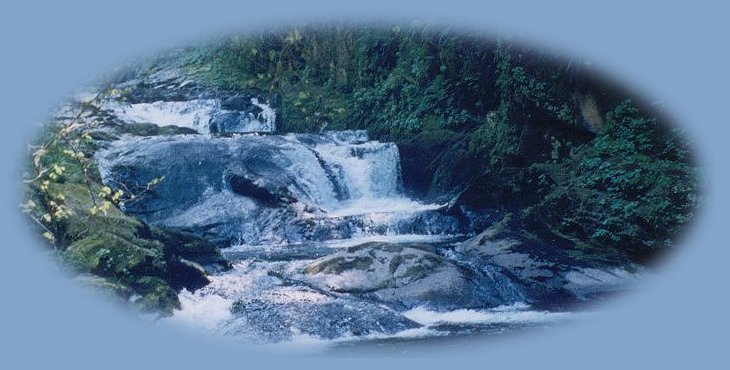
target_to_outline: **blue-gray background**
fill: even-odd
[[[0,368],[116,369],[143,368],[256,368],[265,366],[369,368],[382,365],[434,368],[535,368],[728,368],[728,280],[725,266],[730,262],[730,245],[727,241],[728,222],[723,212],[727,204],[730,88],[727,8],[717,4],[621,1],[587,2],[533,2],[469,3],[454,1],[400,3],[375,0],[346,4],[320,1],[279,3],[274,1],[236,2],[209,1],[156,3],[122,0],[106,4],[25,1],[20,5],[0,4],[0,99],[2,127],[0,142],[3,162],[0,255]],[[707,178],[706,205],[683,243],[635,293],[627,294],[602,307],[603,314],[585,322],[543,332],[485,342],[472,342],[467,348],[428,351],[417,359],[346,358],[330,359],[275,356],[198,338],[182,332],[151,327],[97,300],[65,278],[41,252],[18,214],[18,163],[26,151],[26,142],[39,120],[59,98],[121,62],[160,48],[233,30],[309,19],[362,19],[421,20],[509,33],[532,43],[550,46],[592,61],[595,66],[654,100],[662,100],[693,138]]]

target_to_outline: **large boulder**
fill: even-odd
[[[477,273],[462,266],[457,265],[435,252],[434,247],[426,244],[406,244],[366,243],[321,258],[307,265],[303,271],[306,281],[320,288],[333,292],[359,295],[405,308],[423,306],[435,309],[445,309],[471,307],[492,307],[513,302],[519,297],[519,293],[502,287],[510,285],[505,283],[502,276]]]
[[[529,234],[519,232],[519,227],[512,222],[512,216],[508,214],[504,219],[478,235],[456,245],[453,257],[478,269],[498,269],[510,277],[523,294],[526,302],[535,306],[562,309],[593,299],[599,299],[609,294],[627,289],[638,280],[643,271],[641,267],[626,260],[614,260],[609,264],[592,258],[578,258],[575,246],[562,244],[557,239],[549,242],[525,236]]]
[[[308,147],[279,136],[257,136],[214,138],[191,135],[170,137],[128,138],[110,143],[96,157],[105,183],[115,188],[122,188],[141,195],[134,200],[126,202],[125,211],[155,225],[184,229],[226,246],[235,241],[249,243],[259,241],[263,235],[278,238],[274,241],[303,239],[305,225],[297,216],[301,208],[287,206],[296,200],[301,206],[313,209],[320,204],[327,204],[335,199],[328,177],[317,158]],[[152,189],[148,189],[148,184],[158,178],[165,178]]]

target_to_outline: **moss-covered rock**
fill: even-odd
[[[164,253],[168,255],[174,255],[186,260],[200,265],[207,271],[211,272],[224,271],[230,269],[231,265],[221,254],[217,246],[208,241],[190,233],[151,226],[149,229],[149,237],[162,243],[164,249]]]
[[[173,311],[180,308],[180,303],[177,297],[176,291],[164,280],[158,277],[152,276],[143,276],[133,280],[130,285],[141,297],[133,301],[135,305],[141,312],[150,313],[158,313],[165,316],[172,315]]]
[[[165,263],[159,250],[145,248],[146,241],[136,240],[126,240],[114,234],[102,232],[74,242],[65,250],[64,255],[71,263],[82,270],[109,277],[124,278],[136,272],[160,272],[165,270]]]
[[[51,183],[49,192],[64,194],[64,203],[71,211],[70,216],[59,225],[62,257],[80,272],[93,274],[104,279],[104,285],[118,287],[107,291],[115,293],[125,301],[133,294],[140,297],[134,301],[136,306],[144,312],[157,312],[163,315],[169,315],[180,305],[175,292],[182,289],[195,290],[209,283],[206,273],[223,270],[231,267],[214,245],[190,234],[158,228],[152,228],[137,219],[125,214],[115,206],[111,206],[104,212],[91,212],[91,208],[103,201],[92,196],[100,191],[102,186],[95,182],[90,183],[91,188],[79,183]]]

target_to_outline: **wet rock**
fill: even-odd
[[[640,277],[636,270],[630,268],[620,267],[609,268],[578,268],[565,274],[565,278],[567,282],[564,287],[567,290],[579,300],[585,301],[626,290],[627,286],[637,283]]]
[[[173,125],[167,126],[161,126],[150,123],[124,123],[122,124],[118,124],[114,126],[112,131],[117,134],[127,134],[137,136],[161,136],[174,135],[195,134],[198,132],[190,128],[174,126]]]
[[[261,108],[257,106],[252,103],[252,100],[257,98],[261,95],[253,93],[247,94],[239,94],[221,99],[221,108],[225,110],[234,111],[245,111],[253,113],[255,115],[261,113]]]
[[[367,243],[338,252],[315,261],[304,268],[305,279],[311,284],[333,292],[363,295],[379,301],[406,307],[424,306],[439,309],[446,309],[460,307],[491,307],[512,302],[514,296],[498,289],[495,280],[488,276],[475,274],[471,271],[455,264],[440,255],[436,254],[433,246],[424,244],[403,244]]]
[[[323,339],[330,339],[353,336],[364,336],[376,334],[392,334],[421,326],[394,311],[384,306],[361,301],[328,297],[299,287],[299,298],[283,300],[274,293],[264,297],[241,299],[234,302],[231,311],[237,317],[227,325],[229,334],[242,335],[264,342],[278,342],[288,340],[297,335],[305,335]]]
[[[225,179],[233,192],[240,195],[252,198],[264,205],[270,207],[278,207],[293,203],[295,200],[286,187],[281,186],[270,182],[265,178],[257,178],[245,173],[229,173],[225,175]]]
[[[156,67],[141,74],[132,72],[119,74],[115,83],[117,88],[124,92],[123,96],[125,101],[131,104],[142,103],[148,103],[158,101],[182,101],[200,98],[208,98],[215,95],[216,91],[205,88],[195,81],[191,79],[182,71],[174,66],[174,60],[162,58],[155,61]]]
[[[522,291],[527,302],[534,305],[560,309],[611,293],[629,288],[643,272],[639,266],[631,263],[618,261],[613,264],[607,264],[589,260],[578,259],[571,255],[569,247],[526,237],[518,232],[519,228],[512,223],[511,215],[507,215],[503,220],[476,236],[457,245],[454,249],[454,258],[476,268],[487,268],[498,269],[511,278],[516,286]]]
[[[206,276],[206,270],[201,266],[194,262],[179,258],[176,258],[169,262],[166,269],[168,274],[175,277],[174,279],[168,279],[170,287],[177,291],[184,289],[191,291],[194,291],[208,285],[210,282]]]
[[[221,253],[218,247],[206,240],[189,233],[172,230],[156,227],[150,227],[144,236],[163,242],[163,251],[166,255],[173,256],[182,260],[187,264],[192,263],[201,268],[206,273],[215,273],[229,270],[231,266],[229,262]]]

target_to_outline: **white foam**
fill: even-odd
[[[172,323],[180,323],[187,326],[199,327],[214,335],[220,328],[220,324],[232,317],[231,308],[235,299],[245,292],[254,289],[261,278],[266,276],[266,271],[250,269],[250,261],[242,261],[233,265],[233,270],[225,274],[209,276],[210,284],[192,293],[186,290],[181,291],[178,297],[181,303],[181,310],[175,310],[172,317],[164,320]]]
[[[336,141],[316,145],[313,149],[328,166],[340,174],[342,184],[347,190],[349,199],[364,199],[371,200],[396,196],[400,191],[401,184],[400,173],[400,159],[397,147],[392,143],[381,143],[377,141],[372,141],[356,144],[334,140]]]
[[[328,217],[333,218],[363,215],[407,214],[443,209],[445,205],[433,204],[425,204],[403,197],[393,197],[391,198],[362,198],[343,203],[339,208],[332,210],[327,213]]]
[[[510,309],[505,307],[489,310],[461,309],[443,312],[433,311],[423,307],[418,307],[410,310],[403,313],[404,316],[420,324],[427,326],[431,326],[439,324],[502,324],[555,322],[569,318],[573,314],[568,312],[556,312],[524,310],[525,305],[520,305]]]
[[[216,294],[197,294],[184,290],[178,295],[181,305],[181,309],[174,312],[173,316],[169,318],[170,322],[178,322],[190,326],[195,326],[210,332],[215,332],[220,323],[233,317],[230,310],[233,301]]]
[[[148,103],[125,104],[117,102],[105,103],[104,108],[112,111],[121,120],[126,123],[150,123],[160,126],[167,126],[171,125],[181,127],[191,128],[202,134],[210,133],[210,122],[214,116],[232,112],[221,108],[221,102],[217,99],[195,99],[186,101],[159,101]],[[261,102],[256,98],[252,98],[251,103],[262,110],[255,116],[251,113],[241,115],[239,125],[235,128],[235,132],[275,132],[276,111],[269,105]]]
[[[378,333],[372,333],[365,335],[355,335],[353,334],[345,335],[332,339],[325,339],[302,333],[294,333],[289,341],[261,345],[261,348],[265,350],[280,351],[287,354],[301,354],[320,353],[339,344],[354,342],[366,342],[372,340],[401,339],[414,339],[449,335],[448,333],[438,331],[425,327],[417,327],[419,328],[406,329],[392,334]]]
[[[371,242],[394,243],[436,243],[450,240],[459,236],[457,235],[433,235],[411,234],[400,234],[396,235],[372,235],[340,240],[333,240],[326,243],[328,247],[337,248],[347,248]]]
[[[252,104],[260,108],[262,111],[259,113],[257,118],[261,121],[262,125],[262,129],[258,131],[275,132],[276,111],[269,105],[265,103],[261,103],[257,98],[252,98],[251,101]]]
[[[220,102],[216,99],[198,99],[187,101],[158,101],[151,103],[125,104],[115,103],[109,103],[105,108],[112,110],[118,118],[126,123],[151,123],[161,126],[175,125],[174,126],[191,128],[201,133],[209,133],[208,125],[211,118],[214,113],[220,110]]]

